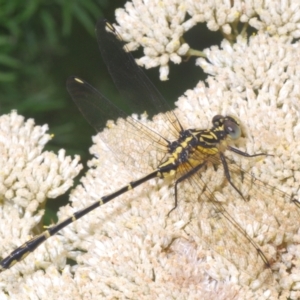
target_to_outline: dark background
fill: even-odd
[[[105,95],[113,101],[119,97],[118,93],[114,87],[99,53],[94,30],[97,19],[105,17],[111,22],[115,21],[114,10],[119,7],[124,7],[125,0],[88,0],[66,1],[14,0],[8,1],[0,0],[0,104],[1,114],[9,113],[13,108],[26,118],[33,118],[37,125],[49,124],[49,132],[55,136],[45,149],[56,152],[62,148],[66,149],[68,155],[80,154],[84,166],[90,157],[88,148],[92,145],[91,136],[96,133],[86,122],[80,114],[67,92],[65,86],[66,79],[71,75],[76,75],[86,80],[99,89]],[[158,68],[145,71],[167,100],[171,102],[169,106],[174,107],[174,101],[189,88],[193,88],[200,79],[204,80],[205,76],[200,68],[195,67],[195,58],[190,58],[187,62],[177,65],[171,64],[171,68],[168,81],[164,82],[159,81],[159,73]],[[204,24],[199,24],[184,36],[192,48],[201,50],[211,45],[220,44],[221,34],[209,31]],[[68,199],[68,194],[49,202],[45,224],[55,221],[55,212],[60,205],[64,205]],[[133,53],[137,58],[141,55]]]

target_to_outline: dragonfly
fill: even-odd
[[[212,120],[212,124],[209,129],[197,128],[184,128],[174,111],[170,110],[169,105],[135,61],[134,57],[124,49],[124,43],[113,26],[105,20],[98,20],[96,27],[97,40],[102,57],[116,85],[127,105],[136,115],[129,115],[108,99],[85,80],[72,76],[67,81],[67,90],[83,115],[90,124],[97,132],[101,132],[108,120],[122,119],[127,127],[119,142],[112,144],[108,137],[103,139],[115,156],[116,160],[121,159],[118,154],[123,148],[122,139],[140,139],[144,141],[143,148],[139,152],[142,157],[151,152],[157,153],[149,166],[150,171],[109,194],[99,197],[98,201],[76,212],[68,218],[50,227],[42,233],[34,237],[13,251],[0,262],[0,271],[5,271],[24,258],[49,238],[95,209],[153,179],[171,179],[173,183],[174,197],[168,216],[172,215],[181,202],[186,200],[187,190],[193,190],[188,196],[196,203],[201,203],[201,209],[197,217],[198,231],[201,240],[235,266],[240,266],[240,260],[246,258],[246,262],[253,262],[255,267],[248,263],[244,263],[246,272],[255,277],[258,272],[271,268],[273,259],[268,257],[262,249],[260,239],[258,243],[251,233],[247,231],[241,220],[236,220],[231,214],[225,204],[216,197],[209,183],[202,178],[208,168],[222,169],[223,177],[235,198],[239,198],[244,205],[240,208],[241,215],[246,219],[252,219],[247,210],[247,202],[256,201],[259,207],[268,207],[268,201],[276,201],[281,208],[281,212],[286,210],[293,221],[298,215],[299,202],[294,197],[264,183],[239,167],[232,158],[225,154],[230,153],[234,156],[249,158],[266,157],[266,153],[250,154],[232,146],[233,142],[239,139],[241,135],[241,127],[237,118],[232,116],[215,115]],[[164,112],[160,115],[163,119],[164,133],[157,132],[137,117],[145,111],[151,116]],[[282,218],[277,212],[265,219],[263,209],[261,213],[262,223],[273,229],[274,235],[279,230],[284,231]],[[236,246],[228,250],[224,249],[222,239],[231,239]],[[215,234],[205,233],[201,226],[205,222],[209,223]],[[297,229],[290,229],[291,225],[288,220],[286,226],[291,234]],[[205,220],[204,215],[205,209],[211,217]],[[134,161],[136,153],[129,159]],[[168,133],[165,138],[164,132]]]

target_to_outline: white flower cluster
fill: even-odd
[[[182,62],[182,57],[193,55],[189,45],[182,38],[184,34],[198,23],[205,22],[209,30],[215,31],[220,30],[228,40],[232,41],[233,37],[239,35],[238,26],[240,24],[249,25],[258,31],[267,33],[271,35],[288,36],[292,38],[298,38],[300,35],[300,2],[297,0],[286,1],[278,0],[264,0],[247,1],[239,0],[231,1],[219,0],[215,1],[207,0],[132,0],[132,2],[127,2],[125,8],[121,8],[116,11],[116,18],[119,25],[118,30],[124,40],[128,43],[127,48],[131,51],[135,50],[139,47],[142,47],[144,51],[144,56],[136,60],[139,64],[148,68],[160,66],[160,80],[167,80],[169,72],[169,61],[177,64]]]
[[[214,191],[214,196],[223,203],[226,210],[261,248],[271,264],[271,269],[267,268],[258,252],[230,221],[226,213],[220,215],[221,207],[204,204],[211,196],[201,192],[201,183],[193,183],[194,192],[187,182],[188,188],[180,187],[184,192],[178,208],[168,217],[174,198],[172,182],[151,182],[125,194],[117,200],[105,205],[85,219],[68,226],[64,235],[69,249],[74,249],[74,257],[81,265],[75,269],[77,282],[90,298],[122,297],[151,299],[155,298],[212,299],[278,299],[281,294],[284,298],[298,299],[300,295],[299,224],[300,209],[292,202],[292,194],[297,199],[300,177],[299,114],[300,46],[289,38],[273,37],[261,33],[246,40],[240,37],[233,46],[225,40],[221,48],[215,47],[205,51],[209,60],[200,59],[198,63],[209,73],[208,86],[201,82],[178,101],[176,114],[184,128],[209,128],[212,117],[217,114],[230,114],[240,118],[244,135],[235,145],[248,153],[266,153],[274,156],[247,158],[225,152],[235,162],[230,167],[232,179],[244,195],[251,195],[249,201],[242,200],[229,185],[222,185],[224,178],[224,168],[205,170],[201,176],[207,190]],[[91,169],[83,180],[84,188],[76,189],[72,197],[73,209],[68,208],[63,212],[61,219],[79,209],[98,200],[100,190],[102,196],[141,176],[139,170],[146,174],[157,153],[151,154],[152,145],[136,137],[136,143],[123,133],[134,132],[121,121],[96,137],[92,152],[100,159],[94,159],[90,164]],[[166,115],[156,116],[152,123],[145,121],[147,126],[165,136]],[[124,157],[118,155],[118,161],[108,149],[119,149]],[[250,173],[240,176],[239,166]],[[135,167],[131,167],[128,158],[135,158]],[[85,250],[82,254],[75,252],[77,248]],[[104,139],[108,148],[102,144]],[[91,275],[92,281],[86,280]]]
[[[180,58],[180,36],[197,22],[206,22],[209,28],[231,34],[232,24],[239,20],[259,29],[259,33],[247,38],[238,34],[234,43],[224,40],[220,47],[216,46],[204,50],[207,59],[198,59],[197,63],[209,76],[206,83],[202,82],[179,99],[175,112],[183,127],[203,129],[211,127],[211,118],[217,114],[237,116],[241,122],[243,135],[233,146],[250,154],[263,153],[271,155],[248,158],[226,151],[232,181],[247,199],[242,199],[224,177],[224,168],[210,165],[198,175],[202,178],[181,183],[178,189],[178,208],[168,215],[174,204],[174,183],[172,179],[152,180],[112,201],[65,228],[62,233],[46,243],[47,251],[42,247],[24,261],[1,274],[0,299],[183,299],[300,299],[300,237],[299,233],[300,209],[292,201],[299,198],[300,166],[300,95],[299,91],[300,73],[300,45],[297,41],[299,5],[298,1],[208,1],[134,0],[116,12],[122,36],[133,48],[142,45],[149,48],[149,67],[152,59],[165,70],[172,53]],[[90,169],[71,195],[72,205],[61,209],[59,215],[60,221],[85,207],[156,168],[164,155],[155,151],[155,145],[137,135],[132,138],[134,132],[125,121],[119,120],[117,124],[111,123],[106,130],[95,137],[91,153],[97,156],[89,164]],[[18,242],[10,218],[24,226],[23,243],[29,221],[22,222],[18,210],[7,218],[2,214],[1,230],[2,239],[8,231],[4,253]],[[13,181],[1,185],[2,198],[14,197],[26,212],[32,206],[23,199],[32,189],[22,182],[20,192],[10,191]],[[151,122],[143,118],[142,122],[171,141],[172,131],[166,132],[167,116],[162,114],[155,117]],[[259,252],[244,234],[243,229],[263,252]],[[77,262],[73,267],[66,265],[66,257]],[[166,47],[170,42],[179,47],[168,52]],[[32,270],[34,263],[44,268],[45,272]],[[36,138],[43,145],[50,137]],[[270,267],[266,266],[262,253],[267,257]],[[11,166],[4,158],[3,168]],[[167,58],[163,64],[159,59],[163,56]],[[190,15],[193,21],[185,19]]]
[[[38,230],[37,227],[43,215],[45,203],[50,198],[55,198],[63,194],[72,186],[74,177],[77,176],[82,167],[79,163],[79,158],[77,155],[72,161],[71,157],[65,156],[65,150],[60,150],[58,155],[47,151],[42,151],[45,145],[52,137],[46,133],[48,129],[47,125],[41,126],[35,126],[34,121],[30,119],[25,122],[23,117],[14,112],[10,114],[1,116],[0,121],[0,194],[1,203],[0,210],[1,219],[0,226],[1,252],[3,256],[9,251],[25,242],[34,230]]]

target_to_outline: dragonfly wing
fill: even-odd
[[[157,155],[151,159],[153,168],[156,168],[159,163],[165,155],[168,143],[164,138],[146,125],[133,117],[129,116],[115,105],[96,89],[92,85],[81,79],[73,76],[68,78],[67,83],[67,90],[83,115],[92,127],[99,132],[103,130],[107,126],[110,128],[101,133],[100,138],[110,150],[118,161],[126,164],[128,168],[135,165],[136,157],[136,153],[140,153],[144,161],[147,161],[147,157],[148,153],[153,153],[153,149]],[[143,174],[143,172],[149,172],[153,169],[139,166],[134,168]],[[107,120],[114,120],[119,117],[122,118],[117,121],[117,125],[112,122],[109,126]],[[155,126],[154,123],[151,127]]]
[[[104,61],[116,86],[124,98],[124,104],[135,113],[141,114],[146,111],[151,117],[156,114],[169,111],[166,116],[168,120],[177,131],[182,129],[176,115],[172,112],[170,112],[170,107],[164,98],[143,71],[137,64],[131,53],[124,50],[124,44],[114,27],[105,20],[98,20],[96,27],[96,31],[99,48]]]
[[[190,226],[184,228],[194,242],[198,245],[199,249],[203,248],[209,251],[215,259],[210,261],[206,256],[208,263],[211,267],[207,271],[211,276],[217,278],[223,272],[222,277],[233,276],[242,276],[245,282],[254,280],[266,272],[270,275],[269,262],[267,257],[253,236],[249,234],[245,223],[240,222],[241,218],[239,218],[231,206],[233,202],[235,206],[243,202],[232,188],[230,193],[223,196],[222,187],[225,178],[223,169],[214,170],[209,164],[201,169],[195,174],[189,177],[179,185],[178,190],[178,198],[179,202],[178,213],[190,220]],[[186,174],[191,167],[186,165],[181,167],[180,173]],[[215,272],[213,268],[220,268],[220,264],[224,266],[224,269]]]

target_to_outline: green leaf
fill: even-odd
[[[16,77],[16,73],[12,72],[0,72],[0,82],[11,82],[15,81],[17,76]]]
[[[72,8],[71,4],[74,2],[68,0],[64,2],[64,6],[62,8],[62,34],[65,36],[69,35],[71,33],[72,17]]]
[[[74,15],[78,20],[92,36],[93,34],[94,36],[95,20],[91,20],[91,19],[88,13],[84,10],[83,10],[81,6],[75,5],[73,7],[73,11]]]
[[[56,31],[56,28],[54,19],[49,12],[45,9],[43,9],[40,14],[40,17],[42,21],[42,24],[44,28],[48,42],[49,43],[52,45],[58,44],[58,35]]]
[[[20,61],[9,56],[4,54],[0,54],[0,64],[4,65],[5,66],[13,68],[17,68],[20,67],[21,64]]]

